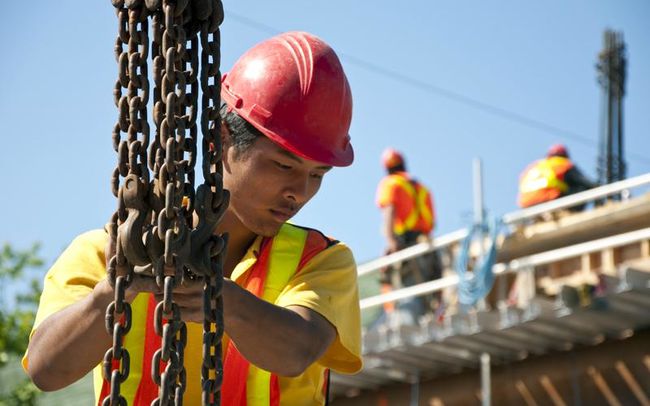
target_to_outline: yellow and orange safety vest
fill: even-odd
[[[564,179],[565,175],[573,166],[572,162],[568,158],[557,156],[552,156],[547,158],[537,161],[527,167],[522,173],[520,177],[518,203],[520,207],[525,208],[537,204],[553,200],[559,197],[568,190],[568,186]]]
[[[427,234],[433,229],[435,218],[432,200],[429,190],[424,186],[418,182],[411,179],[407,173],[403,172],[399,172],[389,175],[381,181],[377,194],[377,202],[380,207],[384,207],[391,204],[394,208],[395,213],[393,225],[393,232],[397,235],[401,235],[409,231],[415,231]]]
[[[283,289],[294,275],[299,272],[307,262],[317,254],[335,243],[316,230],[285,224],[274,238],[263,238],[258,259],[249,272],[243,287],[252,293],[268,302],[274,303]],[[158,395],[158,387],[153,381],[151,375],[151,359],[156,350],[160,348],[161,338],[155,334],[153,326],[154,313],[156,302],[152,294],[140,293],[132,303],[132,329],[125,338],[124,345],[131,356],[131,368],[128,379],[121,386],[121,392],[131,399],[128,404],[139,405],[149,405]],[[221,394],[222,404],[230,406],[277,406],[280,402],[280,393],[278,377],[249,363],[229,340],[227,342],[224,353],[224,375]],[[104,380],[98,405],[109,392],[110,388],[108,380]],[[329,371],[325,369],[325,380],[329,375]]]

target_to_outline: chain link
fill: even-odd
[[[135,273],[153,277],[163,293],[163,300],[155,307],[154,330],[163,343],[152,359],[152,379],[160,388],[154,405],[182,405],[187,380],[183,362],[188,333],[179,308],[172,298],[174,288],[188,279],[204,278],[204,335],[202,376],[203,404],[218,405],[222,377],[221,342],[223,334],[222,267],[227,237],[213,234],[228,205],[230,195],[223,190],[218,107],[220,98],[219,47],[219,27],[224,17],[220,0],[144,0],[112,0],[119,20],[115,48],[118,76],[114,89],[114,99],[119,115],[111,136],[118,161],[111,178],[112,193],[117,197],[118,206],[108,226],[111,241],[115,243],[115,255],[109,260],[107,270],[109,282],[115,289],[115,299],[106,310],[106,329],[113,338],[113,346],[106,352],[103,363],[104,378],[110,380],[111,390],[101,405],[126,405],[126,400],[120,393],[120,385],[128,378],[130,367],[128,351],[123,346],[124,335],[131,329],[131,306],[124,298]],[[197,120],[199,85],[203,93],[201,119],[204,183],[195,191],[194,185],[197,148]],[[152,100],[155,135],[151,143],[147,111],[149,100],[148,60],[150,49],[154,84]],[[149,45],[149,15],[151,19],[152,41]],[[199,36],[201,47],[201,69],[199,73]],[[194,224],[194,212],[199,220]]]

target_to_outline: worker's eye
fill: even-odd
[[[311,177],[316,179],[321,180],[323,179],[324,175],[323,173],[314,173],[310,174]]]
[[[288,170],[292,169],[292,166],[284,164],[284,163],[278,161],[274,161],[274,164],[279,168],[283,170]]]

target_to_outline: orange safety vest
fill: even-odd
[[[252,293],[270,303],[274,303],[291,278],[302,269],[307,262],[317,254],[338,242],[326,237],[318,231],[284,223],[276,237],[263,239],[258,259],[249,271],[243,287]],[[153,327],[154,312],[157,304],[152,294],[140,293],[132,303],[132,329],[125,337],[124,346],[131,355],[131,366],[128,379],[121,386],[122,393],[128,392],[127,402],[136,406],[149,405],[158,395],[158,387],[151,378],[151,360],[154,353],[161,345],[161,338],[155,334]],[[224,375],[221,393],[222,404],[230,406],[278,406],[280,399],[280,389],[277,375],[256,367],[243,357],[229,340],[224,357]],[[98,405],[110,392],[110,382],[104,379]],[[326,371],[324,390],[326,390],[329,370]]]
[[[397,206],[393,227],[393,232],[397,235],[401,235],[409,231],[419,231],[423,233],[428,233],[433,229],[434,216],[431,198],[428,189],[416,181],[409,179],[407,175],[402,173],[390,175],[390,180],[396,184],[407,197],[406,201],[400,202],[398,199],[395,203],[396,206],[402,204],[407,207],[407,211],[400,210]]]
[[[518,203],[520,207],[525,208],[537,204],[553,200],[559,197],[568,190],[568,186],[564,179],[566,172],[574,166],[568,158],[557,156],[553,156],[535,162],[525,169],[520,178]]]

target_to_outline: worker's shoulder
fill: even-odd
[[[83,247],[88,248],[92,248],[100,250],[103,252],[105,245],[108,240],[108,233],[103,229],[94,229],[82,233],[76,236],[72,241],[71,246],[82,248]]]
[[[406,181],[410,180],[410,176],[405,172],[395,172],[397,173],[388,174],[380,180],[379,187],[392,187],[398,185],[402,183],[406,180]]]
[[[316,256],[322,256],[329,257],[333,256],[338,257],[340,256],[349,258],[353,260],[351,249],[346,244],[335,238],[327,235],[317,229],[300,225],[287,223],[288,226],[303,230],[307,232],[307,234],[303,251],[303,262],[307,261]]]
[[[340,241],[330,236],[328,236],[319,230],[309,227],[291,223],[286,223],[285,226],[306,231],[307,235],[306,245],[316,245],[320,246],[324,249],[341,243]]]

